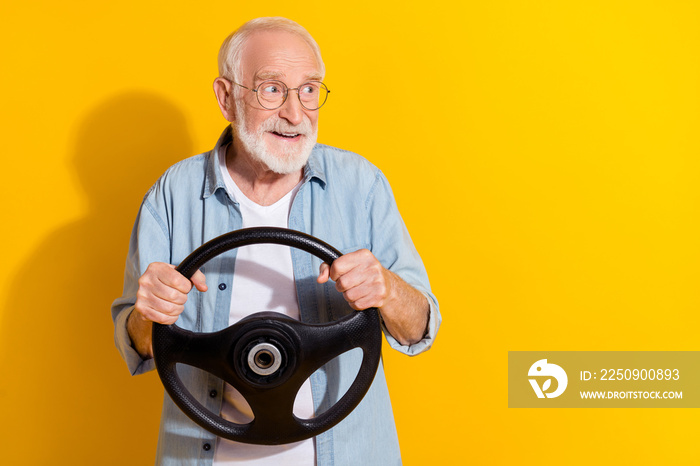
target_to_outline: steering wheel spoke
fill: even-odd
[[[316,327],[305,326],[303,330],[301,350],[304,354],[306,359],[316,362],[323,361],[324,364],[342,354],[357,347],[365,349],[372,339],[372,332],[363,332],[363,326],[371,316],[366,315],[372,312],[376,313],[377,309],[370,309],[365,311],[355,312],[337,321],[332,325],[320,326],[324,330],[316,332]]]

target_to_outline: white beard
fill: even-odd
[[[246,119],[242,106],[237,105],[235,110],[236,114],[236,119],[233,126],[233,130],[247,152],[256,160],[262,163],[270,170],[279,174],[291,174],[304,168],[317,139],[317,129],[313,129],[310,120],[305,115],[301,124],[295,126],[290,124],[285,120],[275,116],[271,117],[263,122],[256,132],[249,132],[246,126]],[[270,150],[265,141],[265,134],[268,130],[280,133],[297,133],[302,135],[302,143],[294,145],[284,145],[280,153],[275,154]]]

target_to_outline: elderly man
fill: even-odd
[[[317,43],[300,25],[283,18],[261,18],[248,22],[226,39],[219,53],[219,77],[213,82],[217,103],[229,125],[212,151],[182,161],[169,169],[145,196],[133,230],[125,273],[124,295],[112,305],[116,344],[133,375],[154,369],[151,341],[152,322],[171,324],[199,332],[211,332],[227,327],[252,312],[271,310],[311,323],[331,322],[355,310],[378,307],[389,345],[412,356],[429,348],[441,323],[436,300],[430,290],[426,272],[401,219],[384,174],[360,156],[316,143],[319,109],[326,101],[329,90],[322,82],[325,69]],[[318,465],[400,464],[400,452],[382,364],[361,404],[338,425],[313,439],[280,446],[249,445],[220,439],[191,422],[166,395],[163,406],[157,464],[281,464]],[[279,245],[254,245],[231,251],[211,260],[188,281],[173,268],[202,243],[225,233],[255,225],[285,227],[311,234],[345,253],[330,267],[307,253]],[[355,349],[340,356],[313,374],[297,395],[294,411],[296,416],[309,418],[333,405],[351,385],[363,354]],[[185,365],[178,371],[190,390],[209,410],[235,422],[248,422],[253,416],[244,398],[233,388],[210,374]]]

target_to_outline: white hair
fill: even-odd
[[[241,79],[240,72],[242,51],[246,41],[254,32],[264,30],[277,30],[289,32],[298,35],[310,46],[314,53],[322,76],[325,76],[325,66],[322,59],[320,49],[318,45],[311,35],[299,24],[289,19],[282,17],[261,17],[249,21],[245,23],[227,37],[223,43],[219,51],[218,60],[219,76],[231,79],[239,83]]]

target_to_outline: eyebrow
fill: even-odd
[[[258,74],[254,77],[257,82],[258,80],[263,81],[271,79],[279,79],[284,77],[286,75],[282,72],[272,71],[265,71],[267,72],[262,72]]]
[[[277,71],[267,71],[259,73],[255,77],[255,81],[276,80],[281,80],[285,77],[285,73]],[[320,73],[313,72],[306,75],[304,79],[306,83],[306,81],[321,81],[322,77]]]

